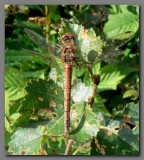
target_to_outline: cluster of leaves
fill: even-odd
[[[9,5],[5,6],[6,14],[5,20],[6,24],[5,53],[5,128],[5,146],[7,154],[18,155],[64,155],[66,147],[65,144],[65,139],[71,139],[74,141],[71,147],[69,154],[74,155],[139,155],[139,149],[139,67],[139,7],[135,5],[111,5],[107,6],[87,5],[61,5],[63,6],[53,5],[47,6],[29,5],[25,6],[19,5],[13,6]],[[95,50],[99,54],[102,49],[102,44],[98,35],[105,34],[110,37],[129,31],[135,32],[135,37],[127,44],[123,46],[124,55],[114,59],[122,61],[115,61],[112,66],[108,62],[94,63],[91,66],[93,74],[100,74],[100,81],[94,101],[93,109],[88,107],[88,99],[91,95],[93,86],[88,69],[83,67],[80,69],[74,67],[72,79],[72,89],[70,133],[68,137],[64,135],[64,111],[63,106],[64,100],[62,71],[58,68],[54,68],[54,64],[34,55],[22,50],[22,48],[25,48],[42,52],[37,46],[35,46],[24,32],[25,27],[30,29],[42,36],[44,31],[46,37],[56,43],[59,36],[67,32],[73,33],[76,38],[76,43],[82,49],[84,49],[85,39],[89,37],[88,41],[93,47],[92,43],[98,44]],[[85,58],[82,60],[88,62],[89,59]],[[61,63],[58,59],[57,64],[60,65]],[[88,51],[83,54],[88,55]],[[58,22],[62,22],[60,26]]]

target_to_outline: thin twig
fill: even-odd
[[[47,39],[50,39],[49,33],[50,31],[50,17],[48,20],[47,16],[48,18],[48,14],[49,10],[48,5],[45,5],[45,15],[47,19],[46,30],[46,35]]]
[[[89,73],[90,71],[91,76],[93,76],[93,73],[91,68],[88,64]]]
[[[13,131],[14,132],[15,132],[10,120],[6,114],[5,115],[5,116],[9,123],[11,128]]]
[[[67,147],[64,155],[68,155],[70,150],[71,145],[73,141],[74,140],[70,139],[67,145]]]
[[[17,25],[11,24],[5,24],[5,26],[10,27],[15,27]]]
[[[87,145],[89,144],[89,142],[87,143],[82,146],[78,147],[78,149],[71,155],[76,155],[76,153],[82,149]]]
[[[92,97],[94,97],[96,93],[97,87],[99,85],[94,84],[92,95]]]
[[[41,11],[44,16],[45,16],[45,11],[38,5],[35,6]]]
[[[94,84],[93,89],[92,95],[89,99],[89,103],[88,101],[89,104],[89,107],[92,108],[94,102],[94,98],[96,93],[97,87],[99,84],[100,80],[100,76],[98,75],[94,75],[90,66],[88,66],[89,71],[91,75],[91,77],[90,77],[92,80]]]
[[[68,145],[67,142],[66,138],[64,137],[65,142],[66,146]]]

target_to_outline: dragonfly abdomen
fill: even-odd
[[[64,66],[64,122],[65,130],[65,134],[69,134],[70,122],[70,103],[71,89],[71,85],[72,69],[72,64],[69,64],[65,63]]]

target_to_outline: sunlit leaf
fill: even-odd
[[[21,128],[17,130],[12,137],[12,139],[9,144],[10,145],[9,152],[12,152],[12,155],[40,155],[40,150],[42,146],[41,144],[42,136],[40,131],[36,128]]]
[[[136,100],[138,98],[139,94],[140,93],[136,90],[128,90],[124,93],[123,98],[126,98],[131,97],[132,100]]]
[[[108,65],[106,66],[101,70],[99,76],[100,74],[100,83],[98,87],[98,91],[107,90],[116,90],[117,86],[121,81],[123,79],[131,73],[137,70],[136,68],[128,67],[123,66],[125,65],[120,65],[110,66]]]
[[[137,29],[138,31],[139,25],[139,16],[131,13],[120,13],[118,14],[113,14],[109,15],[109,19],[104,28],[104,32],[106,33],[108,37],[111,37],[127,31],[132,31],[136,33]]]

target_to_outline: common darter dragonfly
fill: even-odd
[[[134,36],[133,32],[129,31],[117,36],[117,38],[110,39],[106,39],[102,44],[100,40],[100,39],[95,43],[90,42],[86,41],[85,42],[80,44],[80,42],[75,35],[70,33],[66,33],[61,36],[61,44],[57,44],[47,39],[40,36],[32,31],[28,29],[24,29],[26,33],[34,43],[45,52],[48,53],[47,55],[25,49],[24,50],[26,51],[34,54],[50,61],[52,61],[55,57],[57,60],[57,58],[62,60],[64,64],[64,116],[64,127],[65,135],[69,135],[70,121],[70,102],[71,88],[71,84],[72,72],[73,64],[80,66],[85,66],[93,63],[97,63],[115,56],[117,56],[123,53],[124,52],[118,49],[120,47],[132,39]],[[100,46],[99,49],[95,47]],[[79,45],[75,45],[75,41],[77,44]]]

